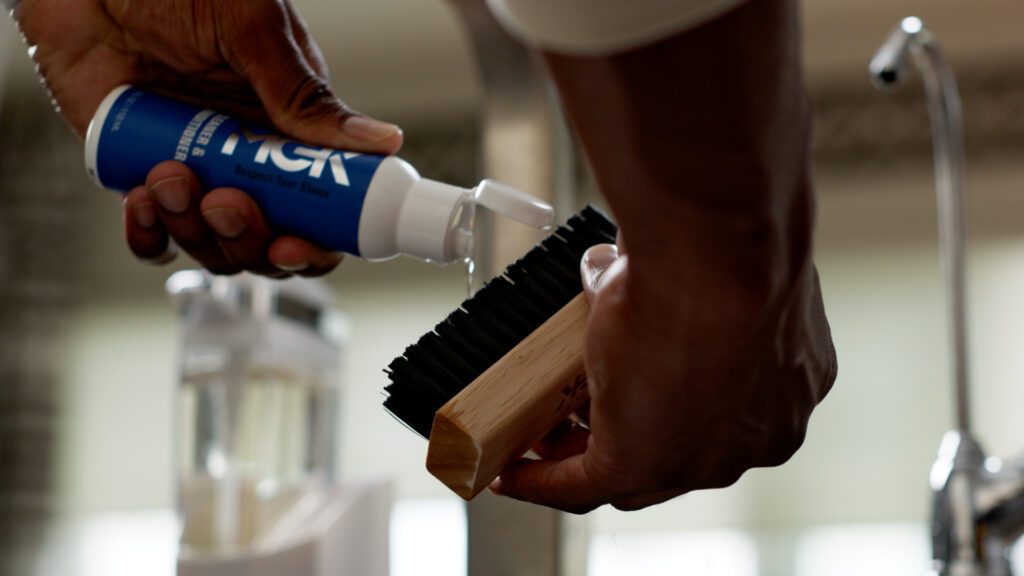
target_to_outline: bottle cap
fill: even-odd
[[[442,264],[448,263],[469,256],[458,252],[452,238],[452,232],[457,229],[467,206],[471,207],[472,191],[467,189],[427,179],[419,179],[412,184],[401,210],[397,225],[397,244],[399,252],[415,257]]]

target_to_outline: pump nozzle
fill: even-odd
[[[545,230],[551,228],[554,222],[554,210],[551,206],[513,187],[490,180],[484,180],[474,189],[473,198],[476,204],[497,212],[511,219],[532,227]]]
[[[398,249],[401,253],[444,264],[471,257],[473,247],[473,228],[477,206],[484,206],[511,219],[539,229],[547,229],[553,225],[554,212],[552,207],[512,187],[485,179],[471,190],[427,179],[418,179],[413,184],[401,209],[397,234]]]

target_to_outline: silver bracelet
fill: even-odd
[[[7,11],[12,12],[17,6],[21,0],[0,0],[0,2]]]

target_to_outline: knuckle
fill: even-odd
[[[345,117],[350,114],[323,79],[311,74],[306,70],[297,70],[295,74],[302,74],[292,84],[284,100],[286,109],[301,120],[314,120],[339,116]]]
[[[230,265],[237,269],[256,273],[267,272],[271,269],[267,264],[260,259],[258,255],[254,255],[248,250],[243,247],[232,246],[230,242],[223,241],[219,241],[221,248],[221,253]]]
[[[281,0],[248,1],[243,4],[212,2],[213,9],[221,9],[216,13],[219,19],[233,25],[231,31],[238,33],[241,38],[247,38],[246,32],[255,29],[279,28],[286,19],[286,11]]]
[[[739,447],[734,445],[730,448],[725,448],[713,455],[705,455],[697,458],[692,474],[685,474],[675,482],[677,488],[686,487],[691,490],[699,490],[720,489],[732,486],[740,479],[745,472],[756,465],[753,459],[752,446]]]
[[[722,478],[722,480],[717,488],[726,488],[735,485],[750,468],[749,466],[741,465],[726,471]]]
[[[728,488],[736,484],[742,477],[752,466],[748,463],[731,463],[715,470],[706,481],[701,483],[698,489],[719,489]]]
[[[590,504],[585,505],[577,506],[571,506],[560,509],[563,511],[575,515],[581,516],[586,514],[596,509],[599,505]]]
[[[256,2],[252,2],[252,17],[264,21],[271,19],[283,19],[285,16],[285,10],[281,0],[268,0],[270,1]]]
[[[183,178],[188,186],[192,186],[192,171],[184,164],[175,160],[167,160],[161,162],[153,167],[147,174],[146,188],[150,188],[159,182],[173,178]]]
[[[612,507],[620,511],[628,512],[640,510],[648,507],[654,503],[645,503],[623,502],[616,502],[612,503]]]
[[[214,275],[223,276],[228,276],[238,274],[244,269],[233,261],[217,248],[205,244],[200,247],[191,250],[182,246],[185,251],[204,268]]]
[[[764,449],[764,436],[742,435],[729,437],[707,451],[695,455],[691,460],[690,470],[681,472],[671,488],[693,490],[721,489],[730,487],[737,483],[748,470],[759,465],[759,452]]]
[[[764,454],[764,461],[762,466],[769,467],[779,466],[785,463],[797,453],[805,441],[807,425],[805,420],[794,420],[778,426],[769,442]]]
[[[165,219],[165,224],[173,241],[184,251],[201,263],[207,259],[207,255],[212,252],[219,251],[215,241],[207,235],[204,229],[198,225],[186,227],[187,226],[175,226],[176,223],[170,223]]]

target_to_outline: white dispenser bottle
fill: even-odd
[[[377,261],[403,254],[442,264],[468,259],[472,250],[472,228],[476,206],[484,206],[527,225],[545,229],[553,223],[552,207],[511,187],[486,180],[472,190],[422,178],[411,165],[397,157],[341,151],[294,141],[264,128],[248,125],[228,116],[129,86],[120,86],[104,99],[90,124],[86,138],[85,161],[90,176],[99,186],[124,193],[144,183],[149,170],[168,159],[183,162],[195,173],[206,188],[233,187],[247,192],[260,207],[269,223],[278,230],[308,239],[323,247]]]

